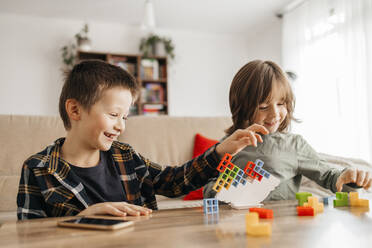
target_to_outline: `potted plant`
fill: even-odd
[[[85,51],[89,51],[91,48],[91,42],[89,38],[88,37],[88,33],[89,29],[88,24],[85,24],[84,26],[79,33],[75,34],[75,36],[79,50]]]
[[[83,28],[81,29],[79,33],[75,34],[75,38],[74,42],[73,42],[68,45],[62,47],[61,50],[63,62],[66,67],[70,69],[72,68],[76,61],[76,55],[77,49],[84,51],[89,51],[91,48],[91,42],[89,38],[88,37],[88,33],[89,29],[88,24],[84,24]]]
[[[159,55],[166,55],[173,59],[175,57],[174,52],[174,46],[171,39],[170,38],[162,37],[159,36],[154,34],[150,34],[148,37],[144,38],[141,39],[140,46],[139,48],[142,53],[144,57],[147,57]]]

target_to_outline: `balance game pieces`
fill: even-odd
[[[270,173],[269,173],[261,167],[265,164],[261,160],[257,159],[255,163],[249,161],[243,171],[242,169],[232,163],[231,162],[232,157],[230,154],[226,153],[217,168],[220,174],[216,182],[213,187],[213,188],[217,193],[221,191],[224,186],[228,190],[232,184],[236,188],[240,182],[243,185],[245,185],[249,179],[261,181],[263,177],[270,178]]]

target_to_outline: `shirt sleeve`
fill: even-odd
[[[218,174],[217,168],[220,159],[215,150],[217,144],[210,148],[203,154],[187,162],[181,166],[171,167],[173,166],[167,166],[163,167],[142,157],[148,168],[149,174],[148,176],[151,180],[154,187],[155,193],[169,197],[177,197],[186,194],[203,186],[207,183],[209,178],[216,177]]]
[[[296,148],[297,152],[298,168],[298,173],[309,178],[314,181],[319,185],[334,192],[338,191],[337,190],[336,185],[336,181],[343,171],[333,167],[328,164],[325,160],[321,159],[317,152],[299,135],[297,141]]]
[[[45,203],[44,199],[42,195],[35,176],[32,170],[28,166],[26,161],[22,168],[21,176],[17,198],[17,214],[18,220],[23,220],[28,219],[48,217],[45,211]]]

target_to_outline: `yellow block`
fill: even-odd
[[[303,206],[309,206],[314,208],[314,212],[315,214],[320,213],[324,211],[324,204],[318,202],[318,198],[313,196],[309,196],[308,198],[308,202],[305,202]]]
[[[250,225],[246,227],[246,232],[248,235],[257,236],[270,236],[272,232],[271,228],[271,224],[269,223],[258,223],[260,224]]]
[[[248,226],[249,225],[254,225],[259,223],[259,216],[257,212],[250,212],[248,213],[247,213],[245,217],[246,221],[246,225]]]
[[[259,223],[259,217],[258,213],[254,212],[252,212],[246,214],[246,232],[248,235],[257,236],[270,236],[272,232],[270,223]]]
[[[350,206],[357,207],[369,207],[369,200],[365,199],[360,199],[358,193],[359,192],[350,192],[349,194]]]
[[[225,183],[225,181],[223,179],[219,178],[216,182],[213,187],[213,190],[217,191],[215,192],[220,192]]]

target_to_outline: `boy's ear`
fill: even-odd
[[[68,115],[70,120],[72,120],[77,121],[81,119],[81,114],[82,110],[81,106],[77,100],[73,99],[67,99],[65,103],[65,107],[67,114]]]

